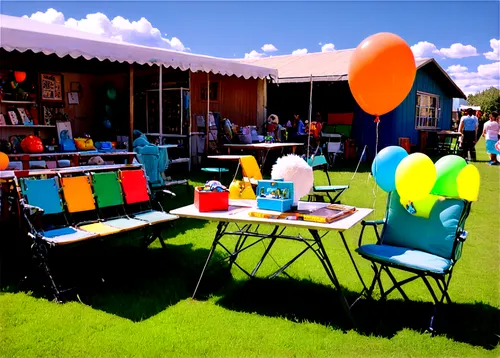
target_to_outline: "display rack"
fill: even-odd
[[[29,109],[37,105],[37,101],[17,100],[0,100],[0,112],[3,116],[6,124],[0,123],[0,140],[8,140],[11,135],[20,134],[31,134],[39,136],[41,131],[50,131],[55,129],[56,125],[46,125],[44,121],[40,116],[40,111],[36,109],[37,124],[27,123],[23,123],[21,116],[17,110],[18,108]],[[10,110],[14,110],[19,124],[12,124],[8,113]],[[30,116],[31,118],[34,112],[30,111]]]
[[[187,99],[187,109],[186,106],[186,98],[190,92],[189,88],[179,87],[177,88],[165,88],[161,89],[162,96],[160,104],[160,89],[152,89],[146,90],[146,135],[149,140],[161,145],[173,144],[177,146],[168,152],[172,154],[172,159],[170,164],[187,163],[190,171],[190,154],[189,131],[190,116],[189,103],[189,99]],[[161,110],[162,116],[159,115]]]

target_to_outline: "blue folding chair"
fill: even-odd
[[[328,181],[328,185],[320,186],[314,185],[311,192],[308,195],[308,201],[316,200],[314,201],[324,201],[324,196],[327,196],[331,203],[338,203],[337,199],[343,192],[349,188],[349,185],[332,185],[329,175],[328,168],[329,170],[329,165],[324,155],[317,155],[307,159],[308,164],[315,170],[319,169],[323,169]]]
[[[434,335],[434,320],[438,307],[445,300],[451,304],[451,299],[448,290],[454,266],[461,256],[463,244],[467,237],[467,233],[464,229],[465,222],[470,212],[470,202],[464,200],[447,198],[436,202],[428,218],[418,217],[409,213],[400,202],[400,198],[397,191],[389,193],[385,219],[377,221],[362,221],[362,227],[356,252],[371,262],[375,274],[369,288],[365,287],[362,293],[370,298],[377,283],[380,288],[381,299],[385,299],[393,290],[397,289],[405,301],[409,300],[402,286],[419,278],[423,280],[434,301],[434,311],[431,318],[429,329]],[[368,225],[374,228],[377,240],[376,244],[368,244],[362,245],[363,232]],[[397,281],[390,269],[397,269],[412,273],[412,277]],[[384,289],[381,278],[382,271],[386,273],[394,285],[388,289]],[[429,277],[433,279],[441,293],[441,297],[437,296],[429,281]],[[377,227],[382,224],[382,231],[380,235]]]

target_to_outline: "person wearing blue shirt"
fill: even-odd
[[[476,161],[476,156],[475,145],[477,141],[478,122],[478,118],[474,114],[472,108],[468,108],[466,116],[462,116],[460,120],[459,130],[462,134],[462,155],[466,160],[470,151],[470,156],[472,161]]]

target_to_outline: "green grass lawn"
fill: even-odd
[[[64,304],[55,303],[37,293],[23,293],[16,287],[21,263],[16,259],[7,257],[3,268],[5,277],[0,298],[0,357],[54,356],[65,357],[143,356],[284,357],[296,356],[325,357],[339,356],[424,357],[500,356],[498,341],[500,330],[500,244],[499,202],[500,167],[489,167],[482,140],[477,146],[479,162],[475,163],[482,175],[480,198],[473,206],[466,228],[469,232],[461,260],[457,263],[449,292],[454,302],[441,311],[436,323],[440,335],[432,337],[425,333],[432,310],[431,299],[423,283],[419,281],[409,284],[406,291],[415,302],[405,304],[396,292],[385,304],[359,302],[352,310],[359,327],[353,330],[347,323],[336,294],[314,254],[308,253],[286,270],[293,279],[249,280],[234,267],[231,273],[217,266],[207,272],[196,300],[190,298],[207,255],[217,224],[195,220],[180,219],[166,232],[168,249],[163,251],[157,241],[147,250],[129,249],[96,250],[91,254],[70,259],[60,276],[81,282],[77,297]],[[342,202],[362,207],[374,207],[373,220],[384,216],[386,194],[375,188],[367,166],[362,166],[352,181],[353,169],[346,166],[331,173],[334,183],[348,183],[352,186],[342,195]],[[340,281],[351,301],[362,288],[339,237],[329,234],[325,245]],[[303,248],[301,243],[279,242],[258,272],[262,278]],[[242,266],[251,269],[265,248],[259,244],[239,257]],[[184,187],[177,187],[177,198],[166,201],[167,210],[192,202],[192,190],[186,194]],[[372,272],[367,262],[353,254],[367,281]],[[346,233],[350,248],[356,248],[359,231],[358,227]],[[202,183],[207,176],[200,174],[190,184]],[[373,243],[375,237],[370,233],[365,238]],[[317,180],[326,180],[319,172]]]

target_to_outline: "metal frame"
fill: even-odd
[[[25,233],[31,242],[32,258],[37,266],[41,269],[46,277],[53,295],[56,302],[63,303],[62,294],[73,289],[75,287],[62,289],[57,285],[53,275],[49,266],[49,258],[50,250],[58,245],[45,241],[42,234],[37,229],[34,222],[40,220],[43,213],[43,209],[27,204],[21,193],[20,184],[17,177],[13,177],[14,184],[18,201],[18,210],[22,224],[23,220],[27,227]],[[171,226],[173,222],[166,222],[154,225],[149,225],[136,229],[129,230],[110,235],[110,237],[123,234],[127,234],[135,230],[144,231],[144,236],[142,240],[142,245],[145,249],[158,238],[163,249],[167,247],[161,234],[161,228],[167,224]],[[99,237],[74,242],[63,246],[72,247],[83,244],[87,241],[91,241],[103,238]],[[150,209],[153,209],[151,188],[148,188],[150,199],[148,202]],[[68,221],[65,210],[63,214],[66,220],[67,226],[71,226]],[[130,217],[126,210],[124,217]],[[25,281],[29,278],[29,275],[22,280]],[[156,203],[163,210],[160,203]]]
[[[404,285],[420,278],[423,281],[430,293],[434,302],[434,307],[429,326],[429,330],[434,336],[435,332],[434,323],[438,308],[443,304],[445,299],[448,304],[452,303],[448,290],[452,275],[454,266],[459,257],[457,253],[458,246],[464,243],[467,237],[467,233],[463,228],[466,220],[470,212],[471,203],[466,201],[461,217],[457,226],[457,230],[454,243],[452,250],[453,261],[449,270],[443,274],[439,274],[390,263],[382,262],[361,254],[360,255],[371,262],[371,266],[374,271],[374,276],[368,289],[365,285],[356,302],[363,296],[371,299],[376,285],[378,285],[380,292],[381,300],[385,300],[392,291],[397,290],[406,302],[410,301],[402,287]],[[375,221],[361,221],[362,229],[359,236],[358,247],[362,247],[362,239],[366,226],[373,227],[377,240],[377,245],[382,244],[386,219]],[[391,268],[413,273],[414,276],[398,281],[390,270]],[[386,273],[392,282],[392,286],[388,289],[384,289],[381,278],[382,271]],[[440,299],[430,283],[428,278],[432,278],[435,282],[441,294]],[[378,225],[383,225],[382,234],[379,234]],[[390,194],[387,200],[387,209],[390,201]]]
[[[285,270],[306,252],[312,250],[322,265],[327,275],[339,294],[342,307],[353,325],[355,327],[355,322],[350,309],[355,302],[351,306],[347,301],[324,246],[322,240],[328,233],[328,231],[321,235],[314,229],[308,229],[311,237],[307,238],[300,235],[296,236],[284,235],[287,226],[274,225],[274,226],[269,234],[259,233],[260,225],[256,225],[253,229],[253,224],[246,224],[242,225],[235,222],[236,230],[228,231],[229,222],[222,221],[218,223],[216,234],[207,258],[192,296],[194,299],[197,292],[204,274],[213,255],[217,246],[221,246],[228,255],[218,262],[229,261],[229,269],[234,265],[251,278],[255,277],[262,263],[269,253],[276,240],[281,239],[297,241],[304,243],[307,246],[293,258],[268,277],[270,279],[274,278],[283,273],[289,277]],[[262,256],[254,268],[251,273],[246,270],[236,262],[238,254],[265,240],[266,239],[270,240]],[[342,231],[338,231],[340,237],[349,255],[350,259],[365,290],[366,286],[358,269],[347,244],[346,240]],[[221,242],[224,236],[237,236],[237,240],[233,252]],[[257,238],[259,239],[250,243],[246,243],[248,238]]]

